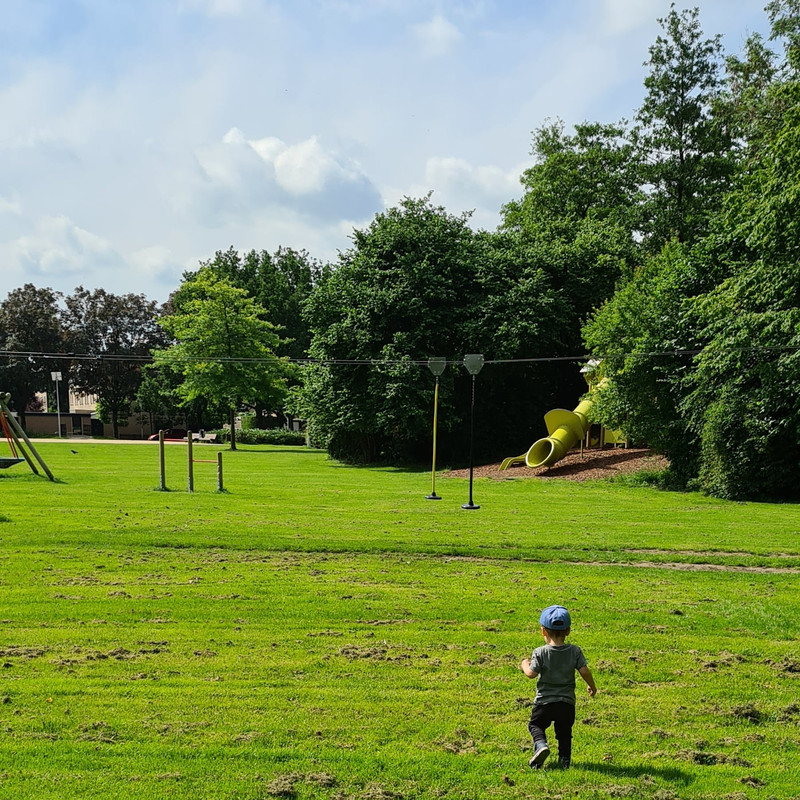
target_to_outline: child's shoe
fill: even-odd
[[[570,767],[570,759],[565,757],[559,757],[559,766],[563,769],[569,769]]]
[[[536,747],[533,757],[529,761],[529,766],[533,769],[541,769],[545,761],[550,754],[549,746],[545,743]]]

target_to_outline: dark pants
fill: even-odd
[[[575,719],[575,706],[566,702],[554,702],[545,704],[534,704],[528,727],[534,743],[534,748],[547,743],[545,731],[553,722],[556,739],[558,743],[558,759],[570,761],[571,757],[572,729]]]

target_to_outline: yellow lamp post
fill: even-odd
[[[436,470],[437,432],[438,397],[439,387],[439,378],[446,367],[446,359],[442,357],[433,357],[428,359],[428,367],[435,378],[434,403],[433,426],[433,446],[431,480],[432,488],[430,494],[425,497],[429,500],[440,500],[441,496],[437,495],[435,486]]]

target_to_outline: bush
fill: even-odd
[[[611,482],[630,487],[639,487],[643,486],[668,491],[682,492],[694,487],[688,486],[681,473],[668,467],[660,470],[646,469],[628,474],[623,474],[610,478]]]
[[[277,445],[289,445],[294,446],[306,444],[306,436],[304,432],[297,432],[282,428],[272,429],[261,429],[254,428],[245,430],[237,430],[236,437],[237,443],[258,445],[262,444]],[[228,442],[230,438],[230,430],[224,429],[213,431],[221,442]]]

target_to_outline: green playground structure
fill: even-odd
[[[594,401],[591,396],[584,400],[572,411],[564,409],[555,409],[548,412],[544,418],[548,436],[537,441],[523,455],[507,458],[501,463],[500,470],[507,470],[511,465],[522,463],[531,468],[554,465],[563,458],[570,449],[583,440],[590,426],[588,416]],[[602,438],[602,443],[618,443],[623,440],[621,433],[608,431]],[[590,377],[597,365],[592,363],[583,371],[591,385]],[[604,378],[592,387],[593,391],[601,390],[608,382],[608,378]]]

